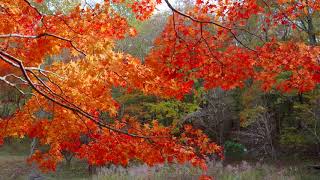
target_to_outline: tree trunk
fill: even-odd
[[[317,41],[315,32],[313,22],[312,15],[310,11],[311,11],[309,7],[308,8],[308,13],[306,18],[307,18],[308,34],[308,39],[310,44],[314,46],[315,45],[317,44]],[[308,0],[306,2],[308,6]]]
[[[308,39],[310,44],[314,46],[315,45],[317,44],[316,35],[314,29],[313,23],[311,15],[308,15],[307,19],[308,29]]]
[[[66,163],[66,168],[69,169],[71,168],[71,162],[73,158],[74,154],[68,151],[63,151],[62,153],[65,159]]]
[[[36,164],[37,163],[32,162],[31,167],[31,169],[29,175],[28,180],[43,180],[44,178],[41,174],[41,173],[38,168]],[[30,152],[30,156],[32,156],[36,149],[37,143],[37,139],[35,138],[33,138],[31,143]]]
[[[92,165],[89,165],[88,168],[89,176],[91,176],[95,174],[96,174],[96,166]]]
[[[71,162],[72,158],[65,158],[66,162],[66,168],[69,169],[71,168]]]

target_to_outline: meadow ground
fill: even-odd
[[[207,174],[218,180],[320,180],[320,170],[311,169],[309,166],[320,161],[318,160],[303,159],[300,157],[293,158],[289,158],[276,161],[263,162],[245,161],[239,161],[230,163],[210,162]],[[194,168],[189,165],[165,165],[153,167],[149,167],[145,165],[133,166],[129,168],[116,167],[112,166],[108,168],[101,168],[96,175],[90,177],[87,170],[87,166],[84,162],[73,160],[70,168],[68,168],[63,164],[58,167],[55,173],[44,174],[44,179],[51,180],[84,180],[88,179],[105,180],[164,180],[181,180],[196,179],[203,173],[198,169]],[[25,160],[28,155],[28,146],[22,146],[18,144],[14,144],[10,146],[4,146],[0,148],[0,180],[27,180],[30,169]]]

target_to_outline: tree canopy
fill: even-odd
[[[81,159],[86,159],[91,165],[104,165],[109,163],[127,165],[130,160],[137,160],[152,165],[165,162],[190,162],[205,169],[205,158],[209,155],[215,153],[222,157],[222,148],[213,142],[201,131],[185,125],[180,132],[173,132],[174,125],[164,126],[151,119],[149,123],[142,123],[137,119],[128,115],[118,118],[119,104],[112,94],[114,88],[122,88],[126,94],[135,91],[167,99],[182,99],[188,94],[197,92],[196,86],[202,86],[207,90],[218,87],[227,90],[244,87],[247,83],[255,83],[263,91],[279,91],[283,93],[302,93],[314,90],[320,81],[320,47],[318,46],[320,5],[320,0],[251,0],[235,1],[223,0],[219,1],[203,0],[189,1],[188,7],[176,8],[167,0],[106,0],[95,5],[84,3],[59,10],[53,5],[56,1],[30,0],[2,0],[0,4],[0,84],[20,95],[24,102],[19,102],[14,113],[10,116],[0,119],[0,141],[7,137],[26,137],[38,139],[40,144],[49,147],[46,151],[35,151],[28,160],[37,162],[43,170],[53,170],[61,160],[65,151],[71,152]],[[118,40],[137,37],[137,24],[152,18],[157,6],[162,3],[169,7],[171,15],[167,19],[164,28],[155,40],[151,49],[143,60],[129,54],[115,51]],[[108,121],[103,117],[106,112],[113,122]]]

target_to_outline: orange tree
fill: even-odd
[[[193,130],[190,126],[186,126],[184,132],[177,137],[172,135],[170,127],[162,127],[155,121],[149,124],[141,124],[135,119],[128,117],[109,123],[101,117],[102,112],[108,112],[111,117],[116,115],[118,104],[112,97],[111,92],[113,87],[121,87],[127,90],[138,89],[144,93],[167,97],[175,97],[188,92],[190,87],[188,83],[179,82],[157,74],[152,67],[148,67],[129,55],[113,52],[114,40],[136,35],[135,29],[129,26],[126,18],[120,16],[111,7],[113,3],[123,3],[114,1],[95,6],[77,7],[68,14],[57,14],[50,15],[40,12],[31,1],[23,0],[1,2],[1,48],[0,57],[1,81],[25,96],[31,98],[11,118],[1,119],[1,139],[8,137],[26,137],[38,139],[40,144],[50,147],[47,151],[35,151],[28,161],[37,162],[40,168],[45,171],[55,169],[57,163],[61,161],[65,151],[71,152],[79,158],[84,159],[91,165],[102,165],[110,163],[126,166],[130,160],[138,160],[151,165],[166,162],[184,162],[189,161],[198,166],[205,168],[204,156],[214,153],[221,154],[221,148],[212,142],[199,130]],[[133,2],[130,6],[136,13],[138,19],[145,19],[151,15],[153,8],[144,2]],[[63,52],[67,53],[67,61],[55,61],[47,67],[43,67],[46,58],[56,59]],[[85,136],[88,141],[84,143],[81,138]]]
[[[67,14],[58,13],[44,14],[35,7],[33,2],[26,0],[2,0],[0,6],[0,80],[25,96],[32,97],[11,117],[0,121],[1,139],[12,136],[37,138],[41,144],[50,146],[49,151],[35,151],[29,160],[36,161],[43,170],[54,170],[57,163],[62,160],[62,151],[73,152],[78,158],[85,159],[92,165],[103,165],[107,163],[127,165],[130,160],[137,159],[150,165],[166,162],[184,162],[188,161],[205,169],[205,157],[209,154],[216,153],[221,155],[221,148],[212,142],[199,130],[186,126],[179,136],[172,135],[171,128],[160,126],[155,120],[150,124],[142,124],[133,118],[127,117],[109,123],[101,117],[102,112],[107,112],[112,116],[116,115],[118,104],[111,96],[112,87],[121,87],[129,91],[136,89],[146,94],[151,94],[167,98],[181,98],[192,90],[195,79],[202,79],[206,88],[221,87],[226,90],[244,86],[247,80],[254,80],[266,91],[275,88],[284,92],[295,91],[301,93],[315,89],[319,80],[319,52],[314,17],[319,14],[319,0],[306,1],[302,0],[283,1],[267,0],[221,1],[197,0],[185,11],[176,10],[168,0],[134,0],[129,2],[121,0],[105,0],[104,3],[93,6],[86,4],[77,7]],[[157,4],[164,3],[173,11],[162,34],[156,39],[153,49],[148,56],[144,65],[139,60],[127,54],[113,52],[114,40],[136,35],[136,30],[128,24],[127,19],[119,15],[112,7],[116,3],[126,5],[140,21],[148,19],[154,11]],[[280,41],[275,32],[278,27],[284,25],[295,31],[304,33],[308,36],[309,44],[298,41]],[[43,67],[45,57],[55,58],[66,51],[67,60],[60,62],[56,61],[49,66]],[[245,40],[247,36],[257,40],[257,45],[253,46]],[[248,29],[248,23],[255,18],[255,29]],[[288,77],[279,81],[279,76],[288,72]],[[90,140],[85,143],[81,142],[81,136],[85,136]],[[48,116],[39,116],[39,112],[45,112]],[[37,4],[43,0],[36,0]]]

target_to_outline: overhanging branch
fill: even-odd
[[[31,79],[28,74],[29,73],[36,75],[27,67],[25,67],[22,61],[5,52],[0,50],[0,58],[9,64],[16,68],[20,69],[23,75],[25,81],[29,84],[32,89],[45,98],[57,104],[62,107],[72,111],[73,112],[78,115],[82,115],[82,116],[87,118],[92,121],[96,124],[101,127],[103,127],[115,132],[127,135],[133,137],[149,139],[154,138],[169,138],[166,136],[147,136],[135,134],[130,133],[116,128],[111,125],[104,123],[97,117],[93,116],[85,111],[79,107],[73,104],[65,99],[59,99],[61,100],[56,99],[57,96],[51,96],[47,94],[37,87],[37,86]],[[45,85],[44,88],[48,88]],[[53,95],[57,95],[55,94],[50,94]]]
[[[30,35],[14,34],[0,34],[0,38],[20,38],[35,39],[44,37],[48,36],[46,37],[51,37],[64,41],[68,42],[72,47],[73,48],[80,53],[85,56],[87,55],[81,50],[74,45],[72,40],[53,34],[47,33],[42,33],[38,35]]]

